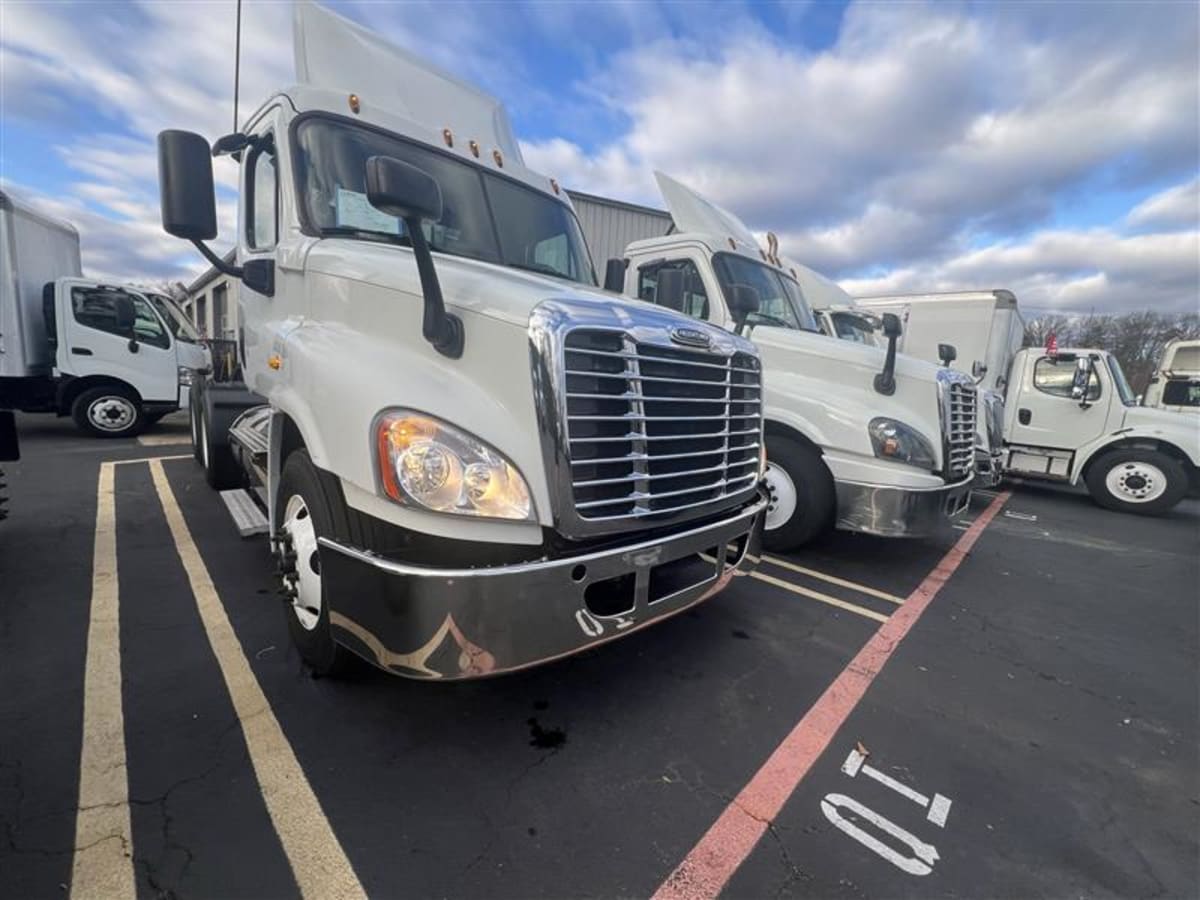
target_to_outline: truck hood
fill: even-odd
[[[604,298],[610,300],[625,299],[596,287],[468,258],[435,253],[435,264],[447,308],[454,310],[477,313],[524,328],[534,308],[545,299]],[[327,238],[315,242],[308,250],[304,264],[307,271],[365,283],[380,288],[413,295],[418,303],[423,295],[412,251],[405,247],[339,238]]]
[[[869,386],[874,374],[881,371],[886,357],[886,349],[836,339],[825,335],[777,327],[758,325],[749,336],[770,355],[774,364],[788,367],[788,356],[816,358],[824,361],[831,381],[847,383],[866,377],[865,383]],[[895,370],[897,379],[932,384],[936,382],[938,366],[897,352]]]
[[[1134,429],[1140,434],[1159,436],[1166,440],[1179,444],[1196,458],[1200,458],[1200,417],[1172,410],[1138,406],[1125,407],[1122,423],[1123,429]]]

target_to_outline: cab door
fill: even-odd
[[[57,365],[61,374],[79,377],[98,375],[118,379],[131,385],[146,402],[176,402],[178,397],[178,368],[174,343],[169,330],[147,299],[139,293],[117,286],[99,284],[79,279],[61,279],[57,284],[57,326],[58,334]],[[135,318],[132,334],[117,327],[116,301],[120,297],[127,297],[134,306]]]
[[[703,256],[686,254],[669,258],[659,257],[639,265],[631,271],[632,289],[626,292],[639,299],[657,305],[665,305],[693,318],[710,322],[720,327],[727,327],[725,312],[716,283],[708,284],[702,270]],[[683,278],[683,290],[681,296],[664,303],[657,293],[658,275],[667,269],[678,270]]]
[[[1072,397],[1077,359],[1074,354],[1059,354],[1053,357],[1040,352],[1032,354],[1026,359],[1016,397],[1009,400],[1012,404],[1009,432],[1006,436],[1009,443],[1029,446],[1073,450],[1099,437],[1104,433],[1113,392],[1102,365],[1093,365],[1089,380],[1085,403]]]

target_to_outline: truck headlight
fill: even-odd
[[[529,521],[533,519],[533,507],[528,486],[519,472],[501,453],[477,438],[444,422],[414,411],[398,409],[385,411],[376,418],[373,428],[377,467],[382,490],[390,499],[405,505],[415,504],[433,511],[471,516]]]
[[[182,387],[189,387],[192,383],[194,374],[192,369],[185,367],[178,367],[178,384]]]
[[[935,453],[931,442],[918,431],[902,422],[884,417],[878,417],[871,420],[868,429],[876,457],[895,461],[932,470],[936,467]]]

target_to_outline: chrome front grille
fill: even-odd
[[[946,474],[951,480],[966,477],[973,472],[977,408],[977,389],[970,380],[960,378],[942,381],[944,395],[944,445]]]
[[[719,354],[640,341],[622,329],[578,328],[566,333],[562,345],[566,436],[571,493],[576,516],[587,523],[663,517],[680,511],[718,504],[721,499],[753,491],[757,478],[761,436],[761,366],[752,353]]]

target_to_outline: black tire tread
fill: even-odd
[[[1085,483],[1092,498],[1099,506],[1110,510],[1148,516],[1164,514],[1179,503],[1189,490],[1189,476],[1183,465],[1175,458],[1158,450],[1135,448],[1118,448],[1105,452],[1090,464],[1085,477]],[[1160,497],[1148,503],[1130,503],[1110,494],[1105,483],[1106,474],[1116,465],[1130,461],[1143,461],[1154,465],[1167,475],[1168,487]]]

